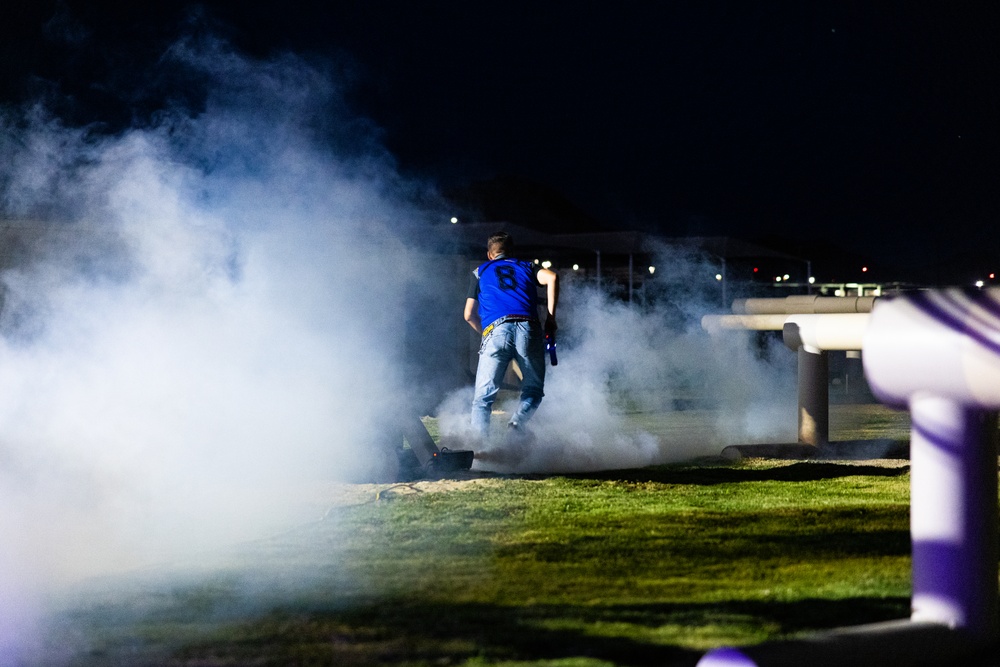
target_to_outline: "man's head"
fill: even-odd
[[[487,253],[489,258],[493,259],[501,255],[511,255],[514,250],[514,240],[508,233],[501,231],[490,236],[487,242]]]

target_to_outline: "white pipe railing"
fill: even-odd
[[[798,314],[787,316],[782,328],[785,345],[793,349],[801,346],[812,352],[825,351],[853,351],[862,349],[862,338],[868,325],[870,314],[842,314]]]
[[[862,337],[870,315],[853,313],[803,314],[786,316],[782,331],[784,344],[797,353],[798,431],[798,439],[800,443],[821,447],[829,444],[829,351],[844,351],[861,350]]]
[[[750,315],[759,314],[820,314],[843,313],[870,313],[877,298],[873,296],[867,297],[823,297],[816,295],[792,295],[782,298],[751,298],[734,300],[732,307],[733,313]]]
[[[769,331],[780,331],[788,317],[788,314],[735,314],[733,315],[706,315],[702,317],[701,323],[703,328],[710,333],[715,333],[725,330],[746,330]]]
[[[828,351],[856,351],[861,349],[862,338],[870,313],[855,311],[871,307],[875,298],[827,298],[806,296],[775,299],[737,300],[733,305],[734,310],[755,310],[756,314],[707,315],[702,318],[702,327],[710,333],[731,330],[782,331],[785,344],[797,353],[798,427],[798,442],[805,445],[820,446],[829,444],[829,372]],[[823,310],[822,314],[799,313],[794,315],[786,312],[795,308],[810,310]],[[844,301],[840,307],[829,301]]]

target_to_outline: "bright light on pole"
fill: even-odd
[[[450,220],[451,224],[457,224],[458,222],[458,218],[456,217],[451,217]]]

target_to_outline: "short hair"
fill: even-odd
[[[506,232],[500,231],[490,236],[487,242],[487,251],[490,253],[507,255],[513,253],[514,247],[514,238]]]

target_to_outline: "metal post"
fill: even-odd
[[[798,348],[797,356],[798,362],[798,442],[816,446],[823,446],[829,443],[829,374],[828,353],[803,345]]]
[[[633,254],[629,253],[629,263],[628,294],[628,301],[630,304],[632,300],[633,284]]]
[[[798,414],[798,439],[800,443],[821,447],[829,444],[829,350],[856,349],[861,348],[861,337],[868,319],[868,315],[856,314],[790,315],[783,325],[782,333],[784,344],[797,352]]]
[[[722,290],[722,307],[725,308],[729,307],[727,292],[727,287],[726,283],[727,279],[727,272],[726,270],[727,266],[725,257],[723,257],[721,262]]]

